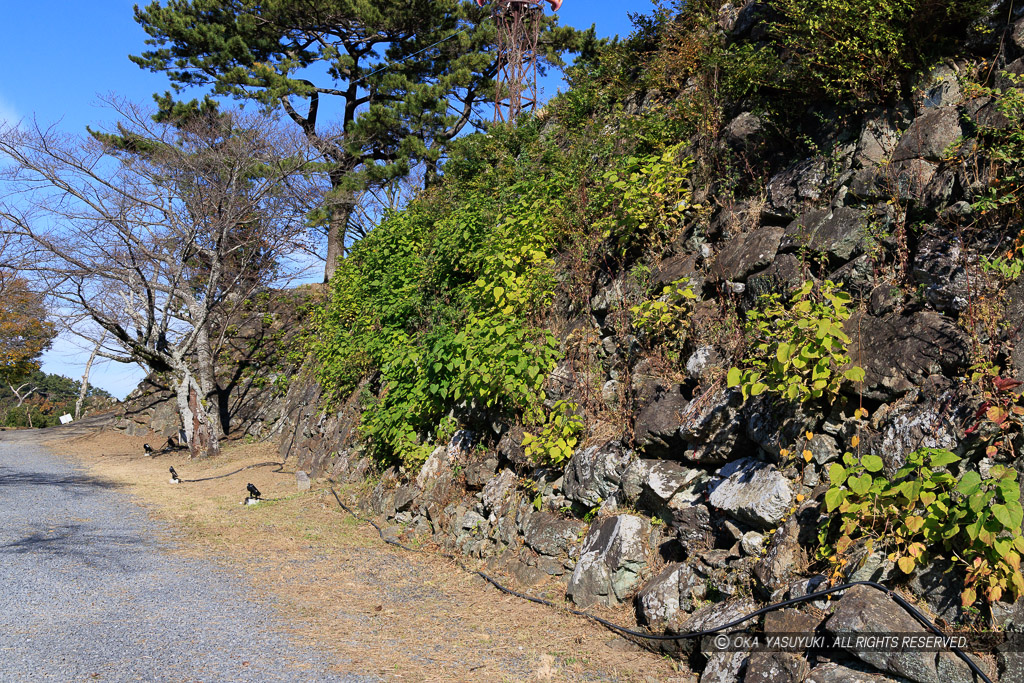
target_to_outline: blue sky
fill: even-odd
[[[85,2],[38,0],[34,3],[4,2],[0,41],[0,63],[5,64],[0,80],[0,120],[15,120],[35,116],[41,124],[56,125],[67,133],[82,133],[87,124],[96,127],[111,120],[108,112],[99,105],[99,98],[111,94],[137,102],[150,103],[152,94],[170,89],[164,76],[139,69],[127,57],[143,51],[146,35],[133,19],[133,3],[116,0]],[[631,29],[628,13],[647,13],[653,6],[648,0],[617,2],[609,0],[565,0],[558,14],[562,24],[583,28],[595,24],[599,36],[627,35]],[[44,357],[44,370],[80,379],[89,352],[70,340],[60,339]],[[140,368],[110,363],[93,368],[92,382],[119,397],[125,396],[144,375]],[[554,95],[559,83],[557,76],[544,80],[542,99]]]

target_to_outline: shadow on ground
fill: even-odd
[[[111,480],[84,474],[58,474],[20,470],[0,465],[0,487],[37,486],[55,487],[66,493],[80,494],[95,490],[106,490],[118,488],[123,485]]]
[[[105,571],[127,573],[140,569],[125,562],[125,547],[139,545],[140,539],[136,535],[128,533],[99,533],[94,526],[77,522],[57,524],[43,524],[30,528],[24,536],[0,545],[0,556],[29,553]]]

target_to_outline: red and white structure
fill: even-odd
[[[514,121],[522,112],[531,110],[538,105],[537,84],[537,51],[544,1],[548,3],[553,11],[558,11],[564,0],[499,0],[490,2],[475,0],[482,7],[488,4],[492,7],[492,16],[497,27],[497,45],[498,49],[495,94],[495,121],[507,122]]]

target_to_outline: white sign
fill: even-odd
[[[62,425],[65,425],[73,421],[71,414],[64,414],[59,418]]]

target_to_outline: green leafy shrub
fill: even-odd
[[[791,57],[788,73],[782,75],[792,87],[810,94],[819,93],[835,101],[874,101],[892,99],[904,93],[911,75],[941,56],[955,53],[970,24],[987,9],[987,3],[976,0],[953,0],[949,2],[934,0],[779,0],[772,5],[780,16],[771,28],[779,49]]]
[[[1024,385],[1018,380],[1003,375],[996,365],[988,361],[981,361],[970,368],[970,385],[977,390],[981,402],[974,417],[974,423],[967,427],[965,435],[977,437],[986,445],[985,452],[988,457],[994,457],[1001,454],[1012,461],[1018,456],[1014,445],[1024,434],[1024,406],[1022,400],[1021,390]]]
[[[1008,256],[999,256],[990,259],[982,254],[981,263],[983,270],[997,275],[1008,282],[1015,282],[1024,272],[1024,260],[1019,255],[1015,256],[1012,251]]]
[[[522,443],[526,456],[540,464],[561,467],[570,459],[574,452],[584,425],[577,413],[578,405],[564,401],[557,401],[544,421],[538,434],[534,435],[525,431]]]
[[[862,540],[868,551],[884,551],[903,573],[908,575],[944,551],[967,572],[962,599],[965,606],[973,604],[981,594],[993,602],[1005,595],[1018,596],[1024,594],[1024,580],[1019,569],[1024,548],[1024,538],[1021,533],[1022,512],[1017,474],[1013,469],[994,464],[985,479],[976,471],[967,471],[958,481],[947,469],[962,459],[947,450],[928,448],[911,452],[905,463],[891,478],[884,476],[882,459],[872,454],[858,458],[846,452],[841,463],[834,463],[829,470],[830,487],[824,497],[826,516],[819,531],[819,557],[841,566],[849,549]]]
[[[343,259],[332,281],[330,305],[319,316],[310,344],[319,362],[316,369],[320,381],[334,401],[346,398],[363,380],[372,380],[364,394],[360,430],[369,454],[384,465],[399,464],[415,472],[437,443],[451,433],[453,421],[466,426],[495,419],[520,419],[529,425],[543,419],[543,383],[562,354],[559,343],[543,324],[557,286],[554,257],[581,223],[589,226],[590,217],[577,206],[577,188],[586,169],[581,158],[570,158],[553,143],[540,141],[538,127],[527,121],[519,128],[495,126],[489,135],[469,136],[456,145],[443,180],[402,210],[391,214]]]
[[[742,366],[729,369],[727,381],[729,387],[740,387],[744,398],[769,392],[794,400],[806,401],[824,398],[831,402],[837,397],[843,381],[863,381],[864,370],[852,365],[846,350],[850,340],[841,327],[850,316],[850,296],[829,280],[817,288],[812,281],[807,281],[793,295],[787,306],[783,304],[779,294],[762,295],[758,307],[747,312],[746,332],[752,343]]]
[[[689,177],[693,162],[690,158],[682,157],[680,151],[685,143],[679,143],[657,154],[626,157],[617,168],[607,171],[603,177],[613,191],[607,192],[608,201],[613,204],[611,214],[605,222],[605,235],[616,243],[623,254],[637,247],[668,236],[674,228],[678,227],[685,212],[693,208]]]
[[[632,327],[647,344],[665,344],[677,349],[682,345],[688,325],[688,317],[692,309],[692,301],[696,300],[697,296],[689,285],[689,278],[683,277],[664,287],[659,296],[644,301],[630,308]]]

